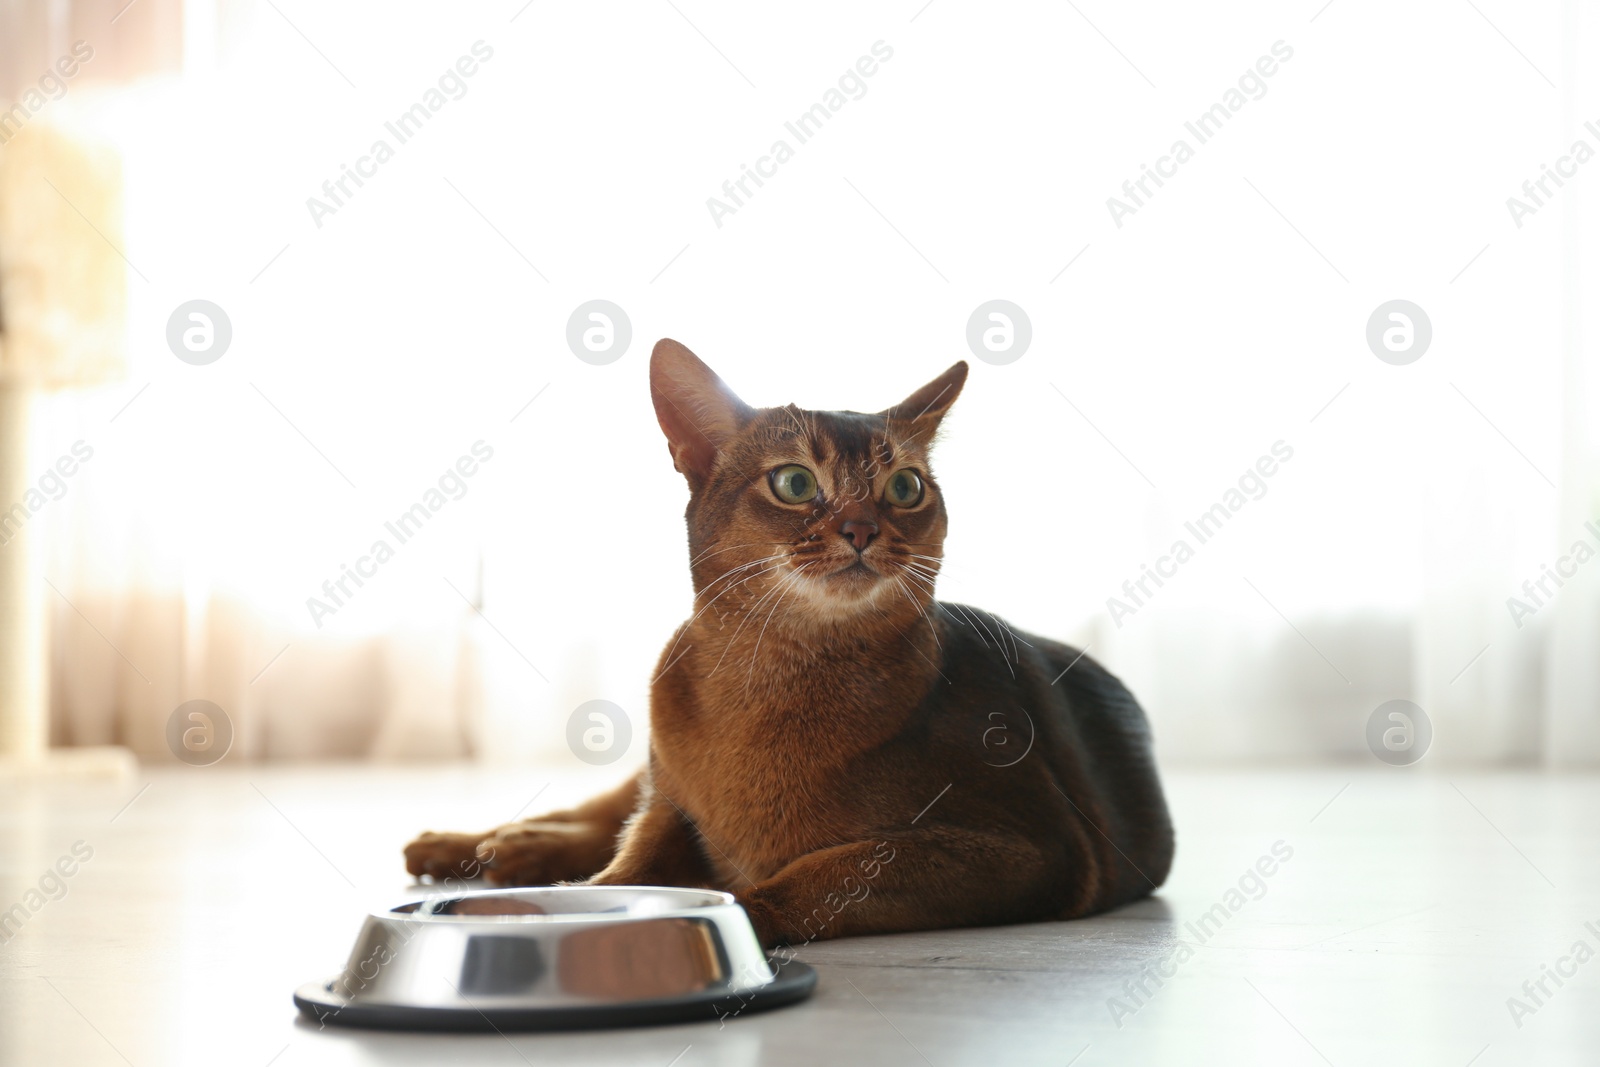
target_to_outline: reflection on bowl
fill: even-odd
[[[548,913],[538,903],[515,896],[462,897],[438,902],[432,908],[430,915],[543,915]],[[415,911],[416,905],[407,905],[410,910]]]

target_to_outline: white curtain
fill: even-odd
[[[1475,17],[1399,11],[1393,33],[1373,34],[1369,15],[1334,8],[1308,26],[1173,13],[1179,45],[1146,34],[1138,50],[1163,88],[1150,92],[1072,14],[932,11],[911,25],[836,5],[795,31],[800,64],[780,64],[756,27],[730,8],[703,16],[725,50],[764,70],[752,92],[666,8],[640,6],[629,19],[535,6],[514,22],[460,11],[389,20],[376,8],[295,11],[327,61],[266,8],[211,69],[93,101],[124,151],[131,302],[127,381],[48,401],[35,447],[42,465],[83,439],[96,451],[46,513],[56,743],[121,743],[163,759],[165,719],[183,699],[211,698],[235,717],[238,758],[543,758],[563,753],[566,717],[585,699],[613,699],[631,716],[640,745],[654,656],[690,607],[681,516],[685,498],[651,414],[643,360],[657,336],[684,340],[752,402],[878,410],[969,353],[962,331],[973,306],[1001,294],[1029,310],[1034,347],[1008,367],[977,363],[938,456],[953,521],[942,593],[1091,648],[1143,697],[1167,762],[1365,759],[1365,719],[1384,700],[1414,699],[1435,722],[1430,764],[1600,763],[1600,560],[1585,567],[1519,629],[1506,606],[1600,516],[1593,174],[1517,230],[1502,203],[1599,115],[1593,11],[1552,2],[1491,14],[1561,88],[1553,91]],[[1104,200],[1280,36],[1297,50],[1270,87],[1121,229],[1107,219]],[[869,88],[719,228],[703,203],[880,38],[896,50]],[[304,205],[480,39],[495,50],[467,88],[319,227]],[[330,618],[307,606],[480,440],[494,456]],[[1294,451],[1222,529],[1126,617],[1107,607],[1280,442]],[[1408,368],[1379,363],[1362,338],[1371,309],[1398,296],[1421,303],[1435,326],[1431,351]],[[226,307],[236,336],[228,356],[207,368],[179,364],[164,344],[172,308],[198,297]],[[566,316],[597,296],[628,310],[635,340],[618,363],[590,367],[565,349]],[[623,71],[659,86],[648,98],[622,93]],[[1425,72],[1405,41],[1434,40]]]

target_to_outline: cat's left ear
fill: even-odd
[[[931,439],[943,417],[959,396],[968,374],[968,363],[961,361],[893,407],[881,413],[892,420],[911,424],[915,436],[925,441]]]

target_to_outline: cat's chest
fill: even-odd
[[[652,764],[659,787],[694,823],[705,842],[705,855],[737,886],[746,876],[760,880],[807,852],[861,839],[870,826],[872,805],[864,802],[888,768],[864,756],[878,752],[915,721],[926,684],[878,648],[808,646],[796,652],[777,642],[754,666],[696,648],[659,677],[652,691]]]
[[[652,691],[652,743],[659,756],[730,786],[744,785],[753,790],[799,788],[884,742],[902,728],[917,703],[917,691],[898,687],[882,665],[819,664],[794,657],[776,657],[759,672],[721,671],[720,662],[684,663]]]
[[[760,881],[803,854],[851,839],[857,829],[853,824],[850,789],[842,787],[831,761],[820,755],[830,749],[827,731],[788,708],[745,707],[736,719],[699,715],[684,718],[669,730],[656,729],[652,741],[658,785],[694,824],[705,844],[706,857],[734,884],[742,884],[744,876]]]

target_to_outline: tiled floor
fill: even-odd
[[[601,783],[538,773],[334,768],[282,770],[173,769],[148,772],[129,785],[0,784],[0,911],[17,901],[42,903],[0,951],[0,1064],[269,1065],[392,1063],[729,1065],[760,1064],[1161,1064],[1583,1064],[1599,1055],[1600,940],[1600,777],[1458,774],[1384,768],[1169,774],[1169,794],[1179,828],[1179,861],[1161,897],[1094,920],[999,929],[948,931],[816,944],[802,954],[821,974],[817,995],[802,1006],[731,1021],[604,1033],[451,1037],[326,1030],[297,1021],[289,995],[299,983],[338,972],[365,908],[393,901],[406,884],[397,849],[414,829],[483,826],[510,818],[548,781],[534,810],[565,803]],[[26,895],[62,857],[72,857],[59,899]]]

